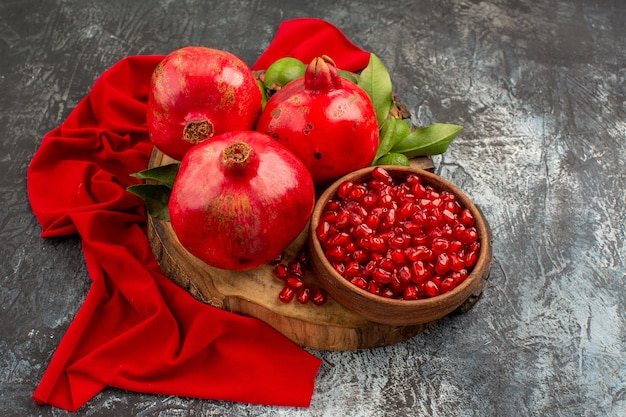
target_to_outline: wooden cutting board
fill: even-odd
[[[374,323],[346,309],[329,297],[329,301],[321,307],[310,303],[303,305],[296,301],[286,304],[279,301],[278,295],[283,286],[272,274],[273,266],[266,265],[250,271],[236,272],[213,268],[193,256],[181,246],[169,222],[148,217],[148,235],[155,255],[164,274],[186,290],[197,299],[218,308],[262,320],[299,345],[320,350],[345,351],[378,347],[398,343],[414,336],[435,324],[431,323],[409,326],[393,326]],[[289,262],[306,243],[306,228],[300,235],[285,251],[283,262]],[[149,167],[154,167],[176,162],[155,149]],[[411,162],[421,168],[433,171],[434,167],[431,158],[416,158]],[[475,293],[458,309],[464,313],[476,302],[482,291],[482,286],[479,292]],[[310,269],[304,277],[310,286],[320,286],[316,277]]]

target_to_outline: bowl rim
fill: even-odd
[[[448,300],[457,298],[471,286],[475,285],[477,280],[483,275],[485,270],[489,272],[491,264],[491,231],[479,208],[459,188],[449,181],[433,173],[417,167],[392,165],[380,165],[376,166],[370,166],[350,172],[338,179],[325,189],[316,203],[311,218],[309,235],[313,250],[320,255],[319,260],[336,282],[341,286],[372,302],[383,303],[390,306],[406,309],[418,307],[429,308],[435,308],[439,305],[446,305]],[[368,177],[375,168],[384,168],[395,178],[413,173],[421,176],[427,184],[440,188],[437,184],[432,184],[433,182],[442,184],[450,191],[454,193],[464,208],[468,208],[474,216],[481,246],[479,252],[477,261],[466,279],[452,290],[434,297],[411,300],[388,298],[374,294],[351,283],[337,272],[325,255],[316,232],[321,214],[330,199],[336,195],[339,185],[347,180],[361,180]]]

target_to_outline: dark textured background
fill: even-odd
[[[626,416],[626,198],[626,5],[623,1],[515,0],[471,1],[321,1],[311,2],[261,1],[2,0],[0,6],[0,287],[0,416],[66,416],[65,411],[35,405],[30,398],[56,347],[90,288],[78,237],[43,240],[27,200],[25,171],[44,134],[61,123],[104,70],[126,55],[165,54],[184,45],[197,44],[232,51],[251,65],[271,40],[281,20],[305,16],[322,17],[339,26],[356,44],[377,54],[389,68],[397,92],[408,105],[417,124],[444,122],[461,124],[466,128],[443,157],[436,157],[437,173],[461,187],[484,211],[494,233],[494,268],[484,296],[469,313],[444,319],[435,328],[395,346],[350,353],[313,352],[324,359],[310,409],[277,408],[132,393],[108,388],[79,411],[80,416],[158,416],[335,416]]]

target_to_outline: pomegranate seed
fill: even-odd
[[[329,260],[343,262],[346,258],[346,251],[344,247],[340,246],[333,246],[328,249],[329,250],[325,253]]]
[[[368,193],[363,197],[362,202],[366,207],[371,207],[375,206],[378,200],[378,198],[373,194],[372,193]]]
[[[389,207],[393,207],[393,201],[394,201],[392,196],[388,194],[387,194],[380,196],[379,201],[381,206],[389,208]]]
[[[310,288],[306,287],[303,287],[297,292],[296,297],[297,301],[301,304],[305,304],[310,300],[311,296],[311,292]]]
[[[434,228],[440,225],[441,223],[441,216],[438,210],[432,212],[435,214],[431,214],[426,217],[426,223],[427,227]]]
[[[396,249],[391,253],[390,257],[394,265],[399,265],[397,266],[404,265],[406,262],[406,256],[404,255],[404,251],[400,249]]]
[[[351,235],[346,232],[341,232],[332,236],[328,239],[327,244],[330,246],[344,246],[351,241]]]
[[[351,211],[349,220],[351,225],[357,226],[363,223],[364,219],[363,218],[359,213],[352,212]]]
[[[373,178],[380,181],[385,184],[389,185],[393,184],[393,179],[389,173],[388,171],[383,168],[379,167],[376,167],[372,172],[372,178]]]
[[[329,237],[329,233],[331,229],[331,227],[329,223],[325,221],[320,223],[319,223],[316,229],[316,233],[319,240],[322,245],[325,245]]]
[[[423,229],[421,223],[420,223],[413,221],[408,221],[403,224],[403,226],[404,230],[408,233],[412,235],[416,235],[422,233]]]
[[[417,261],[431,260],[433,257],[433,251],[425,245],[418,245],[420,246],[411,247],[407,249],[405,253],[408,259],[414,262]]]
[[[414,300],[418,298],[418,291],[417,287],[413,284],[414,285],[407,285],[404,289],[402,293],[402,298],[406,300]]]
[[[349,281],[349,282],[358,287],[365,290],[367,287],[367,281],[362,277],[352,277]]]
[[[341,262],[332,262],[332,265],[335,270],[341,275],[344,276],[345,272],[345,264]]]
[[[456,287],[456,284],[454,279],[450,277],[447,277],[442,281],[440,287],[439,285],[439,290],[440,294],[448,292],[452,290]]]
[[[366,223],[362,223],[355,227],[352,234],[356,237],[359,238],[365,238],[370,236],[373,234],[373,230]]]
[[[304,277],[303,265],[298,261],[293,260],[295,261],[290,261],[287,266],[288,266],[288,273],[292,275],[300,278]]]
[[[277,264],[276,264],[273,270],[273,273],[274,277],[281,281],[286,281],[288,274],[288,270],[287,266],[281,263]]]
[[[408,245],[404,237],[400,236],[394,236],[389,239],[389,247],[395,249],[403,249],[407,247]]]
[[[394,270],[395,268],[395,264],[392,259],[388,258],[384,258],[377,262],[378,268],[384,269],[386,271],[390,272]]]
[[[465,229],[464,233],[459,237],[459,239],[462,243],[466,244],[470,244],[478,239],[478,235],[477,231],[474,227],[470,227],[470,228]]]
[[[355,261],[351,261],[346,264],[345,268],[344,275],[348,277],[361,276],[362,274],[362,269],[358,262]]]
[[[348,242],[345,246],[346,254],[347,257],[352,256],[352,254],[356,249],[357,251],[357,247],[355,243],[351,241],[352,242]]]
[[[450,275],[454,280],[457,286],[463,282],[467,277],[469,275],[467,270],[463,268],[463,270],[456,272],[452,272]]]
[[[442,253],[446,253],[449,249],[450,245],[450,242],[446,239],[442,237],[438,237],[433,239],[431,243],[432,247],[432,250],[434,254],[438,255]]]
[[[451,211],[445,208],[441,211],[441,215],[445,223],[450,224],[454,224],[456,221],[456,215]]]
[[[466,253],[464,260],[464,264],[465,268],[470,268],[474,266],[477,262],[478,258],[478,256],[477,252],[471,251]]]
[[[451,253],[449,256],[449,261],[450,259],[449,265],[450,269],[457,272],[465,268],[465,258],[464,253]]]
[[[464,246],[463,243],[457,240],[454,240],[450,242],[449,251],[452,252],[458,252]]]
[[[311,299],[311,300],[315,305],[320,306],[326,303],[327,301],[327,295],[326,291],[320,288],[319,288],[317,289],[316,289]]]
[[[380,289],[379,285],[375,282],[373,281],[369,281],[367,285],[367,291],[375,295],[380,295]]]
[[[399,269],[397,273],[392,275],[392,279],[390,285],[395,293],[399,293],[410,283],[411,279],[411,273],[408,267],[406,265]]]
[[[442,275],[446,273],[450,268],[450,260],[449,256],[445,253],[440,253],[437,257],[435,265],[435,272]]]
[[[360,202],[363,198],[364,197],[366,192],[364,188],[356,186],[351,190],[346,198],[346,200],[354,202]]]
[[[377,262],[373,260],[371,260],[363,267],[362,272],[364,276],[371,276],[376,269],[377,267]]]
[[[380,295],[385,298],[394,298],[396,294],[395,294],[391,288],[387,287],[386,287],[382,290]]]
[[[336,212],[340,210],[341,206],[338,200],[329,200],[325,208],[325,211],[332,211]]]
[[[342,198],[342,199],[347,197],[354,186],[354,183],[351,181],[344,181],[339,185],[337,193],[338,197]]]
[[[414,174],[410,174],[406,177],[405,181],[408,186],[412,187],[417,184],[420,184],[421,182],[421,178],[418,176]]]
[[[401,282],[405,282],[408,283],[411,279],[411,272],[408,266],[404,265],[404,266],[398,269],[397,274]]]
[[[426,187],[427,193],[427,198],[431,199],[432,200],[440,198],[440,193],[436,192],[433,187],[429,185],[429,186]]]
[[[361,264],[366,262],[369,258],[367,252],[361,249],[356,249],[356,250],[352,252],[352,259],[358,263]]]
[[[372,280],[379,284],[386,284],[391,282],[392,277],[390,272],[381,268],[376,268],[378,269],[375,269],[372,275]]]
[[[413,186],[411,190],[414,195],[418,198],[422,198],[426,196],[426,189],[424,185],[420,183],[418,183]]]
[[[335,224],[334,224],[336,228],[340,229],[347,226],[349,223],[350,217],[350,213],[346,210],[342,210],[337,213],[337,216],[335,220]]]
[[[438,295],[439,295],[440,291],[437,285],[432,281],[430,280],[425,283],[425,292],[428,297],[434,297]]]
[[[292,301],[295,295],[295,290],[288,286],[286,286],[280,291],[279,296],[279,300],[284,303],[288,303]]]
[[[379,192],[387,187],[387,184],[379,180],[375,179],[370,179],[372,180],[368,181],[367,186],[371,189],[375,191],[379,191]]]
[[[286,283],[287,286],[295,290],[302,289],[305,285],[305,284],[302,278],[294,276],[291,276],[287,278]]]
[[[474,226],[475,222],[475,219],[472,213],[469,209],[463,209],[460,216],[460,220],[462,224],[469,227]]]
[[[442,277],[438,275],[433,276],[430,281],[431,281],[437,285],[437,287],[439,287],[442,281]]]
[[[431,276],[431,272],[423,261],[417,261],[412,264],[410,268],[413,281],[417,283],[427,280]]]
[[[410,218],[413,216],[415,209],[413,202],[408,201],[410,202],[406,202],[399,208],[398,213],[399,218],[403,220]]]
[[[370,249],[375,252],[379,252],[381,253],[386,251],[387,250],[387,246],[384,240],[384,239],[379,236],[372,236],[370,239]]]
[[[454,214],[458,214],[461,209],[461,207],[457,201],[451,200],[447,197],[446,196],[445,201],[444,208]],[[452,196],[450,197],[454,198],[454,194],[447,194],[447,196]]]
[[[479,252],[480,248],[480,243],[479,241],[475,241],[475,242],[470,243],[467,248],[469,252]]]

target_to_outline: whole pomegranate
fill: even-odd
[[[148,102],[147,123],[150,138],[157,148],[170,157],[180,160],[192,146],[221,133],[234,130],[252,130],[261,110],[261,93],[251,70],[243,61],[229,52],[198,46],[187,46],[172,52],[158,64],[151,78],[150,91]]]
[[[183,158],[169,201],[170,220],[174,231],[183,247],[209,265],[227,270],[249,270],[276,259],[281,253],[304,229],[312,213],[315,200],[314,184],[310,174],[301,161],[285,148],[264,134],[253,131],[237,131],[224,133],[194,147]]]
[[[365,91],[352,82],[341,77],[331,58],[323,56],[316,58],[307,66],[304,77],[291,81],[270,98],[257,123],[256,130],[267,134],[292,151],[305,163],[317,185],[325,184],[347,173],[370,165],[377,151],[379,139],[378,127],[374,108],[370,98]]]

